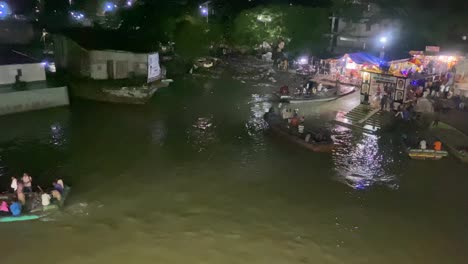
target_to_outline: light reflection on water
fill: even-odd
[[[196,151],[200,152],[205,151],[208,147],[213,145],[219,141],[218,137],[216,134],[214,122],[212,117],[208,118],[202,117],[196,120],[192,127],[187,130],[187,141]]]
[[[55,123],[50,126],[50,140],[49,142],[50,144],[60,148],[61,147],[63,147],[67,142],[63,126],[59,123]]]
[[[260,135],[268,126],[265,121],[263,117],[266,112],[272,107],[272,103],[270,101],[270,97],[267,95],[252,94],[251,99],[249,103],[250,107],[250,117],[246,123],[245,126],[250,137],[256,139],[258,135]]]
[[[333,153],[334,168],[337,173],[337,180],[346,184],[355,189],[365,189],[375,185],[382,185],[394,189],[398,189],[399,185],[397,175],[394,168],[398,168],[402,160],[393,158],[399,153],[394,153],[389,140],[383,140],[377,136],[365,133],[355,134],[348,130],[339,127],[333,132],[337,135],[337,142],[339,146]]]

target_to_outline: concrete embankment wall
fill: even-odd
[[[68,94],[67,87],[59,87],[55,88],[50,88],[38,89],[23,91],[14,91],[10,92],[0,93],[0,115],[43,109],[61,106],[69,105],[69,98]]]

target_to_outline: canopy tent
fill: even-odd
[[[374,56],[367,53],[361,52],[357,52],[359,53],[352,53],[346,54],[341,58],[349,57],[354,63],[362,65],[365,64],[380,65],[384,63],[385,63],[385,61],[379,58]]]

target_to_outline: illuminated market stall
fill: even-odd
[[[374,68],[378,69],[383,62],[382,60],[376,57],[364,52],[360,52],[358,53],[353,53],[345,54],[338,58],[332,58],[327,61],[330,65],[330,75],[334,80],[338,80],[342,83],[352,84],[356,84],[356,85],[361,83],[361,76],[360,71],[365,67],[370,68]]]

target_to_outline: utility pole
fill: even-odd
[[[201,15],[206,17],[206,22],[209,23],[210,8],[209,6],[211,2],[212,1],[207,1],[205,2],[201,4],[200,4],[199,8],[200,8]]]
[[[331,26],[330,37],[329,48],[330,52],[333,52],[333,41],[335,37],[335,25],[337,17],[336,18],[335,14],[332,14],[332,16],[328,18],[332,19],[331,20]]]

